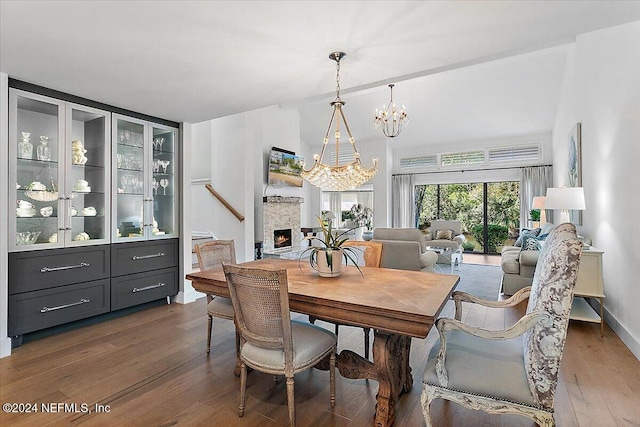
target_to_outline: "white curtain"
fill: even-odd
[[[529,213],[532,208],[533,198],[537,196],[546,196],[546,189],[553,186],[552,166],[541,166],[539,167],[529,167],[521,168],[520,195],[520,228],[529,228],[528,221]],[[553,222],[552,212],[547,212],[547,222]]]
[[[401,228],[412,228],[416,227],[415,220],[415,203],[414,199],[415,183],[415,175],[394,175],[392,178],[392,227]]]
[[[334,214],[334,218],[332,221],[332,227],[338,227],[341,222],[341,194],[338,192],[330,192],[330,211]]]

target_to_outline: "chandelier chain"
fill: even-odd
[[[339,101],[340,99],[340,88],[341,90],[340,83],[340,60],[339,55],[336,60],[336,100]]]

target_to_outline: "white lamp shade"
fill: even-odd
[[[545,208],[548,209],[575,210],[585,210],[586,206],[583,188],[581,187],[563,187],[561,188],[548,188],[547,191],[545,203]]]
[[[545,201],[546,197],[544,196],[538,196],[533,198],[532,205],[532,209],[538,209],[542,210],[545,209]]]

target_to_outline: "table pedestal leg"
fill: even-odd
[[[337,356],[337,366],[342,376],[347,378],[358,379],[366,378],[378,381],[379,385],[374,422],[374,426],[379,427],[391,426],[395,419],[395,405],[400,394],[411,389],[413,382],[409,360],[411,337],[376,331],[373,347],[373,363],[350,350],[344,350]],[[317,367],[327,369],[324,363]]]

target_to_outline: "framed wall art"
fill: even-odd
[[[581,129],[581,123],[576,123],[568,135],[569,150],[568,187],[582,187],[582,152]],[[572,210],[570,213],[570,219],[573,224],[582,225],[582,211]]]

